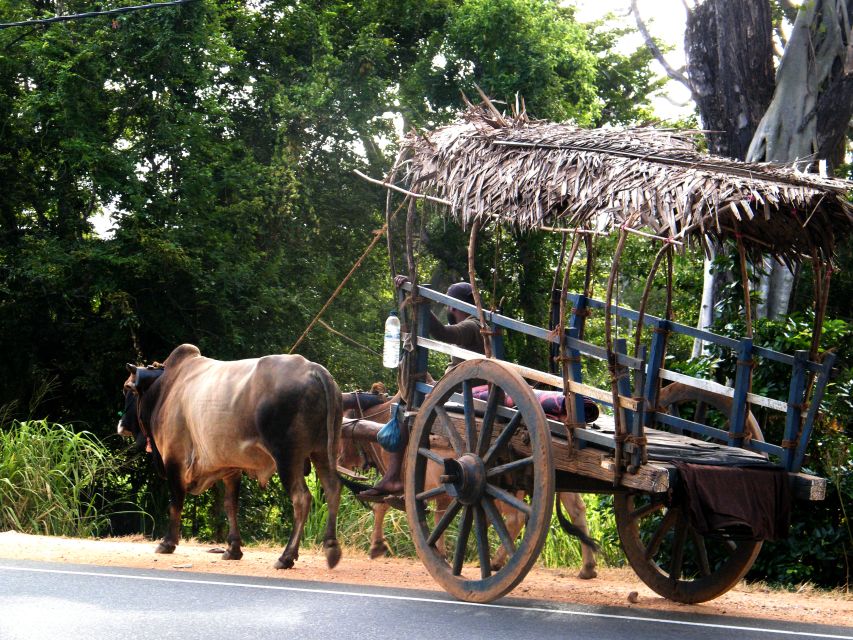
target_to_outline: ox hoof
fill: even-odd
[[[274,565],[274,569],[282,569],[284,570],[291,569],[294,565],[295,560],[291,558],[282,558],[284,557],[278,559]]]
[[[239,549],[233,549],[235,550],[228,549],[223,553],[222,558],[225,560],[240,560],[243,556],[243,552]]]
[[[325,553],[328,567],[331,569],[335,567],[339,562],[341,558],[342,552],[337,540],[328,540],[324,542]]]
[[[376,559],[382,557],[386,557],[390,555],[390,550],[384,541],[382,542],[371,546],[369,551],[369,555],[370,559]]]
[[[155,553],[160,554],[170,554],[174,552],[176,545],[171,543],[161,542],[155,550]]]
[[[582,568],[578,575],[578,578],[586,580],[593,579],[597,577],[597,572],[594,566],[589,566],[587,565]]]

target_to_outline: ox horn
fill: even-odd
[[[134,374],[136,373],[138,367],[135,365],[128,363],[126,363],[126,367],[129,373]]]

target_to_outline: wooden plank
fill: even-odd
[[[573,449],[568,439],[555,436],[551,438],[551,444],[554,467],[561,470],[612,483],[614,470],[612,454],[592,447],[579,450]],[[624,487],[656,493],[666,491],[669,487],[669,471],[665,466],[656,464],[646,464],[641,467],[636,474],[623,473],[620,484]],[[514,435],[509,445],[521,455],[531,455],[531,448],[524,435]],[[465,433],[464,416],[460,413],[448,412],[450,421],[464,439]],[[512,414],[514,410],[499,406],[496,413],[505,417]],[[492,443],[497,438],[500,428],[495,428],[492,437]],[[485,406],[485,402],[475,400],[475,404]],[[556,427],[563,427],[558,422]],[[478,416],[478,424],[482,421]]]
[[[551,440],[551,445],[554,467],[559,470],[612,484],[614,468],[612,453],[591,447],[579,450],[572,447],[568,439],[555,435]],[[620,482],[620,487],[655,493],[666,492],[671,487],[670,477],[675,473],[672,465],[665,463],[645,463],[635,474],[623,473]],[[817,501],[825,499],[827,481],[823,478],[801,473],[790,473],[789,477],[794,497],[801,500]],[[531,450],[523,435],[517,435],[510,440],[511,447],[521,455],[526,456],[531,454]],[[448,412],[450,422],[463,438],[465,429],[464,416],[460,413]],[[450,441],[445,437],[433,435],[430,438],[432,449],[443,448],[451,455]],[[655,439],[660,438],[667,440],[674,438],[689,440],[669,433],[652,430],[648,437]],[[513,410],[499,407],[497,411],[499,415],[511,414]],[[492,436],[492,442],[496,439],[500,429],[496,429]],[[474,401],[485,406],[483,401]],[[559,427],[563,425],[549,421]]]
[[[824,478],[801,473],[789,473],[789,479],[794,498],[806,501],[821,501],[825,499],[826,495],[827,480]]]
[[[734,388],[712,381],[696,378],[677,372],[661,368],[659,374],[661,378],[674,382],[678,382],[691,387],[710,391],[730,398],[734,398]],[[786,402],[764,397],[757,394],[747,393],[747,402],[782,412],[787,412],[788,406]]]
[[[463,349],[457,346],[427,338],[418,338],[419,346],[465,360],[482,359],[483,355],[476,352]],[[525,378],[537,381],[559,389],[563,387],[562,377],[506,361],[499,361],[505,365],[512,368]],[[569,381],[569,391],[581,394],[596,400],[607,402],[612,402],[612,396],[609,392],[581,383]],[[638,409],[638,401],[620,396],[620,407],[635,411]]]

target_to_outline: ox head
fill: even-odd
[[[130,375],[124,383],[123,388],[125,399],[125,406],[116,430],[120,436],[135,437],[141,432],[138,417],[138,400],[164,372],[164,368],[157,364],[145,367],[127,364],[127,369]]]

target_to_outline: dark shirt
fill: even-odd
[[[475,317],[470,316],[455,325],[444,325],[435,315],[430,313],[429,331],[430,335],[437,340],[458,346],[464,349],[483,354],[485,350],[479,322]],[[455,366],[464,361],[463,359],[452,357],[450,366],[446,369],[445,373]]]

